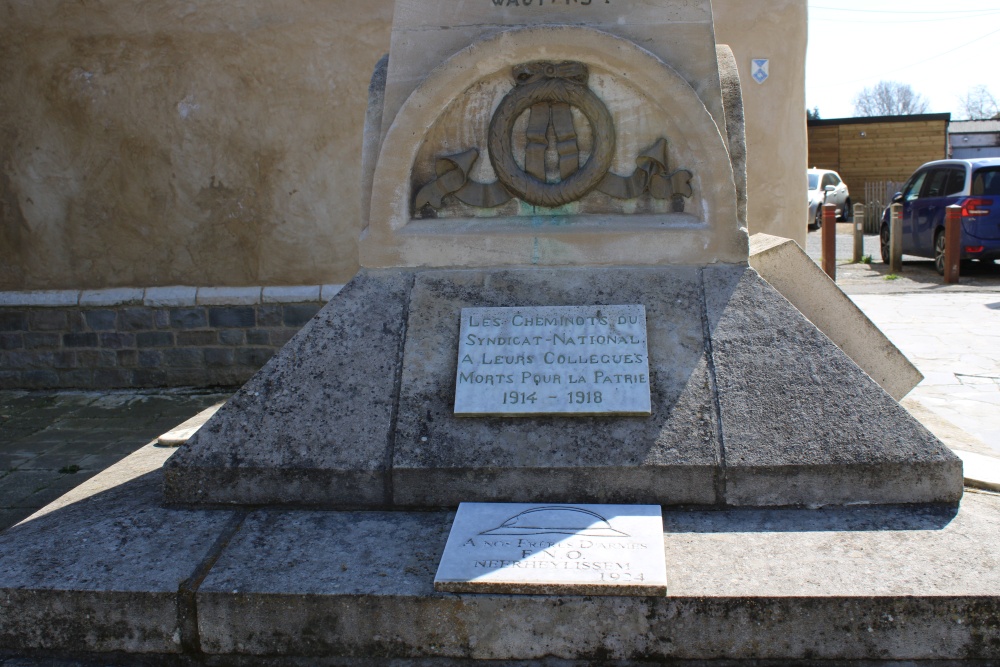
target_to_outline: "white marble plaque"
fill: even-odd
[[[657,505],[602,505],[462,503],[457,512],[434,582],[435,590],[449,592],[574,595],[665,596],[667,591],[661,510]]]
[[[460,416],[488,415],[507,416],[553,414],[576,415],[649,415],[651,411],[649,367],[647,349],[645,309],[643,305],[613,305],[609,306],[568,306],[501,308],[466,308],[462,309],[454,413]]]

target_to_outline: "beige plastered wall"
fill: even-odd
[[[286,285],[343,282],[356,272],[360,209],[357,193],[363,122],[371,70],[387,48],[393,4],[389,1],[297,0],[160,0],[145,3],[128,0],[0,0],[0,289],[39,289],[177,285]]]
[[[792,239],[805,246],[808,208],[805,187],[805,172],[807,165],[808,139],[805,116],[805,63],[807,40],[807,0],[713,0],[716,22],[716,40],[732,47],[740,73],[744,100],[747,146],[748,196],[748,226],[750,234],[763,233]],[[751,79],[751,61],[758,58],[769,58],[769,78],[761,85]]]
[[[0,0],[0,290],[85,289],[126,286],[191,285],[289,285],[345,282],[357,271],[357,238],[363,226],[359,194],[362,131],[370,73],[380,56],[388,50],[392,0],[349,3],[338,0],[245,0],[141,3],[113,0],[91,2]],[[805,0],[715,0],[717,40],[732,45],[743,79],[749,150],[750,230],[805,240],[805,204],[801,191],[806,158],[804,106]],[[771,58],[771,78],[762,86],[749,79],[750,58]]]

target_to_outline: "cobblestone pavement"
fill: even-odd
[[[212,390],[173,390],[80,392],[0,391],[0,530],[14,524],[81,483],[202,410],[229,397],[232,391]]]
[[[895,279],[887,280],[888,267],[880,261],[877,236],[865,236],[865,252],[876,258],[872,264],[848,264],[854,251],[850,225],[838,225],[837,248],[838,260],[837,283],[924,375],[925,379],[908,395],[943,418],[983,441],[996,456],[1000,456],[1000,265],[972,263],[963,266],[959,284],[945,286],[930,260],[904,256],[903,269]],[[821,256],[820,243],[821,234],[817,231],[808,233],[806,252],[818,262]]]

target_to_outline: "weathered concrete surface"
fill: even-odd
[[[188,632],[181,619],[181,591],[234,513],[223,511],[188,510],[160,511],[162,477],[156,471],[173,449],[147,446],[0,535],[0,647],[11,649],[33,648],[76,651],[123,651],[133,653],[181,653]]]
[[[718,434],[703,342],[700,270],[690,266],[665,270],[642,269],[427,272],[418,274],[411,300],[392,472],[395,502],[404,505],[456,506],[463,501],[650,503],[715,504],[715,477],[719,454]],[[452,414],[461,308],[581,304],[643,304],[646,308],[652,412],[650,417],[581,417],[457,418]]]
[[[961,497],[961,462],[754,271],[723,267],[705,268],[705,291],[725,455],[725,497],[733,505],[760,505],[845,503],[958,502]]]
[[[414,273],[365,273],[338,295],[304,331],[217,413],[167,465],[166,495],[171,502],[315,505],[325,507],[389,506],[454,507],[460,502],[600,502],[684,505],[815,505],[853,503],[957,503],[962,493],[961,463],[818,330],[751,269],[740,267],[678,267],[654,268],[427,271]],[[582,304],[639,304],[646,307],[652,410],[651,417],[456,417],[453,412],[461,308]]]
[[[130,469],[94,479],[91,488],[0,535],[0,651],[12,649],[30,657],[41,648],[106,664],[118,658],[107,652],[198,655],[221,664],[289,658],[307,664],[369,659],[429,660],[436,658],[535,660],[797,659],[1000,660],[1000,559],[994,545],[1000,526],[1000,495],[968,492],[960,508],[874,507],[780,510],[664,511],[664,538],[669,596],[660,599],[569,596],[454,595],[433,591],[433,577],[453,518],[450,512],[334,512],[262,509],[241,520],[240,512],[163,507],[157,499],[158,465],[174,449],[149,447],[130,460]]]
[[[793,240],[765,234],[754,234],[750,240],[750,265],[837,345],[892,397],[899,401],[922,380],[923,376],[885,335]]]
[[[405,273],[382,274],[362,272],[349,284],[199,430],[167,465],[165,490],[168,501],[249,504],[274,503],[360,505],[383,504],[392,432],[392,422],[411,276]]]
[[[995,623],[1000,592],[993,538],[1000,525],[997,496],[969,495],[961,512],[863,508],[829,511],[666,512],[664,517],[669,596],[661,599],[554,596],[453,595],[434,592],[430,581],[451,519],[448,513],[254,513],[201,587],[197,597],[202,647],[210,654],[377,655],[387,657],[440,656],[485,659],[595,658],[604,659],[736,658],[805,659],[923,659],[1000,657],[1000,632]]]

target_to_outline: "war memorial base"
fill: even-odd
[[[1000,660],[1000,497],[963,490],[962,462],[749,265],[747,152],[739,68],[731,49],[716,42],[710,0],[537,4],[528,15],[512,3],[398,0],[390,52],[372,76],[360,176],[366,227],[358,243],[362,270],[179,450],[147,447],[0,536],[0,648],[31,657],[68,656],[103,663],[406,665],[628,664],[715,661],[757,664]],[[498,578],[486,580],[440,564],[456,512],[465,503],[543,504],[548,521],[521,522],[522,510],[494,514],[468,537],[535,531],[582,526],[552,507],[599,515],[585,530],[647,553],[641,565],[624,554],[596,561],[633,575],[622,596],[585,578],[570,584],[539,578],[536,595],[509,564],[541,560],[530,543],[520,555],[481,558]],[[571,314],[585,321],[552,332],[500,336],[528,343],[523,356],[469,330],[504,320],[510,309]],[[662,531],[615,520],[609,505],[643,505],[646,519],[662,511]],[[575,540],[548,563],[583,560],[583,543]],[[608,351],[569,349],[578,343],[605,345]]]
[[[575,270],[493,272],[485,289],[480,272],[365,273],[350,285],[180,451],[149,445],[0,537],[0,647],[35,660],[53,657],[131,664],[460,665],[474,660],[500,664],[638,664],[665,661],[891,661],[1000,660],[1000,495],[968,491],[961,496],[961,471],[949,453],[751,270],[678,267],[641,270],[642,280],[630,283],[628,270],[589,271],[588,283]],[[484,464],[476,472],[464,468],[461,430],[482,428],[481,418],[434,419],[434,409],[448,410],[455,394],[433,391],[436,382],[454,382],[457,346],[444,342],[440,365],[423,367],[424,384],[405,385],[403,372],[372,373],[371,356],[345,356],[341,346],[388,338],[394,359],[407,359],[408,344],[424,348],[421,331],[435,332],[432,298],[451,297],[445,313],[458,312],[455,301],[529,303],[535,280],[546,282],[550,300],[560,289],[596,292],[602,278],[618,287],[614,296],[645,303],[650,322],[689,322],[690,336],[675,340],[654,323],[648,328],[651,358],[688,361],[686,378],[659,370],[654,362],[651,417],[574,417],[559,426],[569,440],[546,453],[520,446],[520,429],[551,427],[553,417],[522,417],[493,427],[499,436],[472,452]],[[630,502],[644,494],[662,505],[666,596],[451,594],[433,588],[454,511],[446,507],[457,487],[465,499],[548,501],[542,489],[563,489],[575,502],[611,502],[611,480],[648,480],[644,490],[631,482]],[[310,409],[320,409],[336,390],[366,396],[364,384],[391,379],[386,413],[396,426],[391,457],[371,469],[375,479],[352,498],[321,494],[328,477],[373,479],[357,461],[310,458]],[[756,312],[788,320],[787,334],[810,350],[808,383],[819,393],[861,392],[871,412],[841,406],[855,422],[838,416],[838,428],[819,419],[828,409],[823,401],[802,408],[811,417],[739,401],[738,370],[755,358],[773,334],[762,327],[728,327]],[[272,430],[224,455],[229,429],[246,428],[254,400],[273,407]],[[805,378],[790,349],[757,381],[774,383],[770,395]],[[350,304],[367,303],[376,336],[343,336],[344,324],[358,313]],[[343,419],[331,433],[349,434],[377,422],[378,404]],[[632,447],[600,448],[603,430],[634,421]],[[310,390],[295,394],[298,410],[281,429],[281,395],[313,376]],[[318,370],[353,358],[360,366],[331,385]],[[422,438],[457,442],[433,458],[414,457]],[[670,406],[704,404],[708,419],[676,421]],[[587,474],[574,473],[565,457],[589,452],[607,464],[600,470],[579,459]],[[255,475],[252,457],[283,456],[273,476]],[[671,438],[702,423],[710,439]],[[914,450],[905,456],[887,437],[903,433]],[[377,318],[407,312],[406,325],[397,330]],[[472,482],[495,479],[501,472],[487,463],[500,456],[507,484]],[[801,437],[781,448],[775,434],[795,428]],[[422,432],[404,426],[416,414],[435,427]],[[668,454],[694,462],[686,466],[653,464]],[[385,297],[385,284],[401,285],[395,305]],[[629,457],[647,455],[641,475]],[[804,447],[837,438],[838,448]],[[858,503],[841,499],[882,491]],[[666,286],[689,291],[679,301]],[[422,407],[408,418],[407,401]],[[655,437],[639,439],[652,422]]]
[[[912,664],[917,661],[987,665],[1000,659],[1000,569],[995,545],[1000,529],[1000,495],[967,491],[960,508],[871,506],[806,509],[663,510],[668,591],[666,597],[615,597],[458,594],[434,592],[433,579],[454,512],[415,512],[181,508],[162,504],[162,463],[174,450],[149,445],[1,537],[0,647],[21,657],[76,659],[92,664],[203,664],[452,665],[474,660],[512,661],[495,664],[634,664],[708,660],[749,664],[841,664]]]

